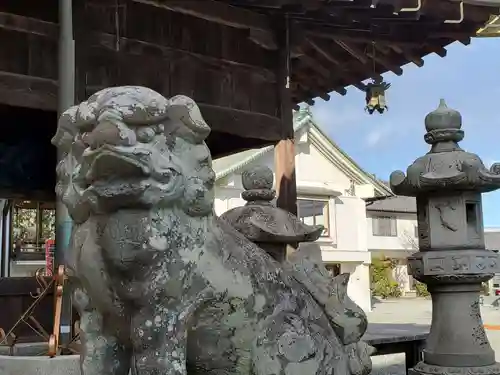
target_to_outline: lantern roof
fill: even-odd
[[[406,177],[403,171],[394,171],[390,177],[390,185],[394,193],[398,195],[413,196],[430,192],[453,191],[465,191],[488,192],[500,188],[500,163],[494,163],[489,170],[484,165],[480,157],[475,154],[464,151],[458,144],[465,137],[462,129],[462,117],[459,112],[448,107],[442,98],[437,109],[429,113],[425,118],[425,127],[427,131],[424,137],[425,142],[431,145],[431,150],[425,155],[415,160],[413,164],[408,167]]]
[[[271,169],[265,166],[254,166],[242,172],[242,183],[244,190],[240,196],[247,202],[244,206],[231,209],[222,214],[220,218],[231,224],[231,226],[251,241],[256,242],[290,244],[304,242],[314,242],[320,237],[325,228],[320,225],[308,225],[301,222],[298,217],[283,209],[276,207],[273,201],[276,194],[272,187],[273,185],[274,175]]]

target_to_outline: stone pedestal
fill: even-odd
[[[482,289],[480,284],[493,277],[493,273],[500,272],[498,264],[498,255],[486,250],[451,250],[447,251],[426,251],[415,254],[408,259],[409,273],[418,280],[426,283],[432,296],[433,311],[431,331],[428,338],[424,352],[424,361],[413,370],[421,373],[444,374],[457,371],[457,367],[467,368],[467,374],[471,368],[477,368],[476,373],[500,373],[500,368],[495,362],[495,355],[489,343],[484,329],[480,311],[479,297]]]

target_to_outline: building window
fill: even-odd
[[[372,218],[372,232],[374,236],[382,236],[393,237],[397,236],[397,223],[396,218],[387,216],[378,216]]]
[[[329,216],[328,207],[329,203],[327,200],[311,199],[298,199],[297,206],[298,216],[301,222],[308,225],[323,225],[325,229],[321,236],[329,236]]]

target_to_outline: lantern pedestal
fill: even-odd
[[[468,250],[434,251],[433,250],[418,253],[409,258],[409,273],[418,280],[426,283],[431,294],[433,310],[431,331],[427,340],[424,352],[424,360],[411,371],[415,374],[449,374],[453,373],[462,374],[500,374],[500,365],[495,362],[495,354],[490,345],[485,332],[481,316],[479,298],[481,290],[481,283],[491,279],[495,272],[500,272],[498,265],[498,255],[486,250]]]

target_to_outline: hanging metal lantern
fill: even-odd
[[[365,88],[366,96],[366,105],[365,110],[371,114],[375,111],[378,111],[381,115],[388,107],[386,104],[385,91],[392,85],[389,83],[387,83],[380,78],[378,79],[373,79],[372,82],[368,83]]]

